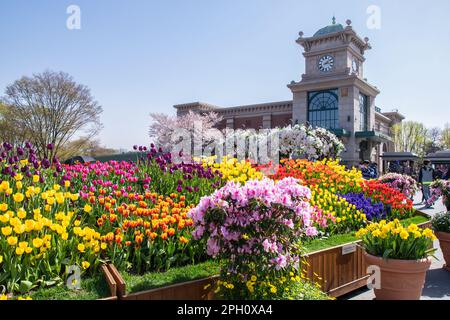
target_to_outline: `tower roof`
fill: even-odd
[[[318,30],[314,35],[314,37],[319,36],[321,36],[338,32],[344,31],[344,28],[342,24],[338,24],[336,23],[336,19],[337,18],[333,17],[332,22],[332,24]]]

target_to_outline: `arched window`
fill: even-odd
[[[318,91],[308,93],[308,121],[312,126],[317,127],[321,127],[327,129],[339,129],[339,111],[338,92],[337,88],[332,90]]]

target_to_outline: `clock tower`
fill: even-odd
[[[294,81],[288,86],[293,94],[293,123],[308,123],[314,126],[326,128],[339,136],[346,146],[346,150],[342,156],[343,161],[355,166],[361,160],[375,160],[375,156],[373,151],[383,138],[372,132],[375,124],[375,98],[380,92],[376,87],[368,83],[364,76],[365,51],[371,49],[368,38],[361,39],[353,29],[350,19],[346,21],[346,27],[336,22],[334,16],[331,24],[319,30],[311,37],[305,37],[303,32],[299,32],[298,44],[303,47],[303,55],[305,59],[305,72],[298,83]]]

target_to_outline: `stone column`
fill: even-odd
[[[307,98],[307,92],[303,91],[301,92],[294,92],[293,97],[293,123],[294,125],[297,121],[298,123],[299,124],[305,124],[307,121],[307,107],[308,103]]]
[[[226,128],[229,129],[234,129],[234,118],[228,118],[230,119],[226,119]]]
[[[262,128],[265,129],[270,129],[272,128],[272,124],[271,121],[272,117],[271,114],[267,114],[269,115],[263,115],[263,121]]]

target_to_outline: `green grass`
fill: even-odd
[[[126,283],[127,293],[133,293],[152,289],[189,281],[205,278],[216,275],[220,273],[220,266],[217,262],[209,261],[200,264],[171,269],[166,272],[160,273],[162,272],[149,273],[142,275],[135,275],[124,273],[122,275]]]
[[[307,243],[304,243],[303,245],[307,253],[314,252],[334,247],[353,242],[359,240],[355,237],[355,233],[350,233],[348,234],[341,234],[333,235],[327,238],[315,239]]]
[[[48,288],[40,289],[36,291],[31,293],[30,296],[33,300],[94,300],[104,298],[110,295],[108,286],[102,275],[100,275],[93,278],[82,279],[81,284],[82,288],[79,290],[72,290],[68,288],[64,285],[60,285]]]
[[[404,220],[401,220],[401,224],[404,226],[408,226],[411,224],[421,224],[429,221],[430,220],[425,217],[421,216],[418,215]]]

